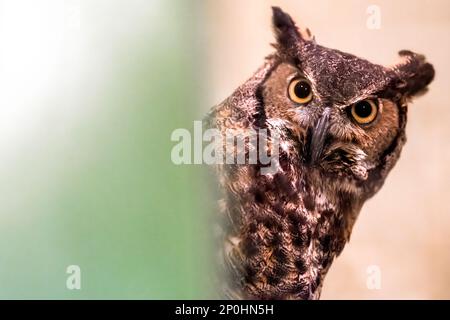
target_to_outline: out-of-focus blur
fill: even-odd
[[[271,5],[277,5],[289,13],[299,25],[309,27],[319,43],[332,48],[352,53],[377,63],[388,65],[396,62],[398,50],[406,49],[425,54],[436,70],[436,76],[429,93],[410,104],[407,130],[408,140],[400,160],[388,178],[386,184],[376,196],[366,203],[356,224],[350,242],[332,266],[325,280],[322,295],[322,299],[409,299],[450,298],[450,201],[450,125],[450,76],[450,45],[448,36],[450,32],[450,2],[443,0],[421,1],[355,1],[299,1],[239,1],[208,1],[205,25],[207,40],[209,89],[205,99],[211,104],[217,103],[227,96],[260,66],[265,56],[274,50],[269,45],[274,42],[271,27]],[[379,26],[372,27],[369,20],[374,11],[373,4],[380,17]]]
[[[381,29],[368,29],[367,24],[369,1],[252,1],[112,0],[0,0],[0,298],[116,299],[214,298],[213,266],[211,252],[213,184],[198,165],[174,165],[171,159],[171,134],[176,127],[192,130],[194,120],[201,120],[209,108],[223,100],[261,65],[265,56],[272,52],[271,5],[280,5],[302,25],[310,27],[321,44],[353,53],[376,62],[388,64],[396,61],[398,49],[408,49],[424,53],[438,72],[428,94],[411,105],[407,130],[409,139],[399,163],[390,175],[384,188],[364,207],[349,244],[334,264],[325,281],[322,298],[450,298],[450,201],[450,154],[449,61],[450,4],[447,0],[417,1],[377,1],[381,14]],[[370,284],[374,269],[379,276],[381,287],[373,288]],[[73,269],[78,273],[75,287]]]
[[[206,189],[196,166],[175,166],[171,160],[171,133],[175,128],[192,127],[192,120],[198,116],[198,84],[202,79],[201,54],[205,47],[196,41],[197,33],[195,24],[198,7],[185,1],[55,0],[2,0],[0,6],[0,298],[86,298],[143,298],[147,299],[208,297],[210,281],[207,276],[210,266],[205,248],[209,241],[205,215]],[[74,270],[81,272],[79,289],[74,285]]]

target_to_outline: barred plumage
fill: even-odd
[[[209,116],[208,126],[219,130],[224,136],[227,130],[234,134],[247,136],[265,128],[269,133],[265,146],[275,145],[275,136],[279,137],[279,165],[274,172],[266,174],[261,173],[262,163],[224,164],[217,166],[224,199],[221,208],[223,233],[222,256],[228,278],[224,291],[230,298],[283,299],[319,299],[323,280],[333,260],[342,250],[349,239],[353,225],[365,201],[376,193],[383,184],[387,175],[397,161],[405,141],[406,103],[412,96],[422,92],[433,79],[435,69],[421,56],[408,51],[400,52],[403,58],[399,64],[391,67],[380,66],[346,53],[318,45],[308,31],[299,32],[291,18],[278,8],[273,8],[273,23],[277,40],[276,51],[254,75],[221,104],[214,108]],[[305,94],[302,100],[312,99],[304,103],[298,103],[302,99],[293,99],[288,88],[294,79],[301,79],[303,87],[293,89]],[[244,149],[247,156],[253,145]],[[368,111],[371,121],[366,123]],[[240,150],[232,150],[233,155]]]

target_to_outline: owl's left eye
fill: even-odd
[[[350,109],[351,115],[358,124],[362,125],[366,125],[372,122],[376,119],[378,112],[378,106],[375,101],[370,99],[366,99],[358,102],[352,105]]]
[[[288,92],[289,98],[294,102],[300,104],[305,104],[311,101],[313,96],[310,82],[307,80],[303,78],[298,78],[300,79],[293,79],[289,85]]]

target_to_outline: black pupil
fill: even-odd
[[[299,81],[295,86],[294,91],[296,96],[303,99],[308,97],[309,96],[311,92],[311,88],[309,84],[308,83],[304,81]]]
[[[367,101],[361,101],[356,104],[354,108],[354,111],[356,115],[362,118],[366,118],[370,116],[372,113],[372,105]]]

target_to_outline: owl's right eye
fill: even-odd
[[[288,89],[288,94],[290,99],[294,102],[300,104],[305,104],[311,101],[313,96],[311,85],[309,81],[303,78],[298,78],[300,79],[295,79],[290,82]]]

